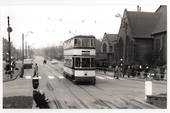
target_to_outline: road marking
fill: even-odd
[[[103,77],[99,76],[95,76],[100,79],[104,79],[109,80],[107,79],[112,80],[115,78],[108,76],[101,76]]]
[[[25,76],[25,79],[31,79],[33,77],[31,76]]]
[[[107,76],[105,77],[108,79],[112,79],[113,80],[115,78]]]
[[[49,79],[55,79],[55,77],[53,76],[48,76]]]
[[[59,79],[64,79],[64,77],[62,76],[58,76]]]
[[[106,78],[99,76],[95,76],[100,79],[104,79]]]
[[[33,79],[41,79],[43,77],[39,76],[37,77],[33,77]]]

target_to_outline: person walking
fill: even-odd
[[[119,79],[119,75],[121,70],[120,69],[117,65],[115,68],[115,78],[118,79]]]
[[[38,77],[38,66],[36,62],[34,69],[34,73],[33,77],[35,77],[37,75]]]
[[[127,70],[126,74],[127,72],[127,77],[130,78],[132,71],[131,72],[131,67],[129,65]]]

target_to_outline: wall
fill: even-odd
[[[153,51],[152,53],[153,47],[153,39],[151,38],[146,38],[148,39],[144,38],[136,38],[135,41],[136,45],[135,52],[135,57],[134,61],[137,63],[144,65],[147,64],[151,64],[152,62],[152,57]]]

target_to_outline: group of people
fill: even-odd
[[[39,78],[38,71],[38,67],[37,62],[34,67],[34,73],[32,79],[33,94],[33,98],[36,104],[36,107],[43,108],[49,108],[48,101],[48,100],[45,95],[45,93],[41,90],[39,88]]]
[[[113,67],[112,72],[113,70],[113,74],[116,79],[119,79],[119,77],[125,77],[125,74],[128,78],[133,77],[137,77],[145,79],[154,79],[163,80],[165,75],[166,75],[166,67],[165,69],[161,69],[163,68],[156,66],[158,67],[154,68],[152,66],[152,68],[148,65],[130,65],[126,66],[122,67],[124,66],[120,66],[116,65],[118,66]]]

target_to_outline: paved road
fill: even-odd
[[[130,108],[134,109],[143,108],[156,108],[154,107],[143,103],[144,99],[144,82],[132,80],[126,80],[124,79],[116,80],[111,77],[96,73],[96,85],[76,85],[69,80],[63,77],[62,72],[63,63],[61,61],[57,64],[51,64],[49,61],[47,64],[43,64],[43,58],[41,57],[36,57],[34,62],[38,63],[39,69],[39,76],[41,77],[40,82],[40,88],[44,91],[46,95],[49,99],[51,108],[57,108],[66,109],[70,108],[81,109],[83,108],[88,109],[123,109]],[[156,94],[163,93],[167,91],[166,86],[166,84],[155,84],[154,82],[153,87],[153,93]],[[25,74],[25,79],[29,81],[30,82],[24,82],[30,84],[31,74],[27,74],[26,76]],[[29,73],[34,73],[28,69]],[[35,104],[34,103],[33,108],[35,108]]]

